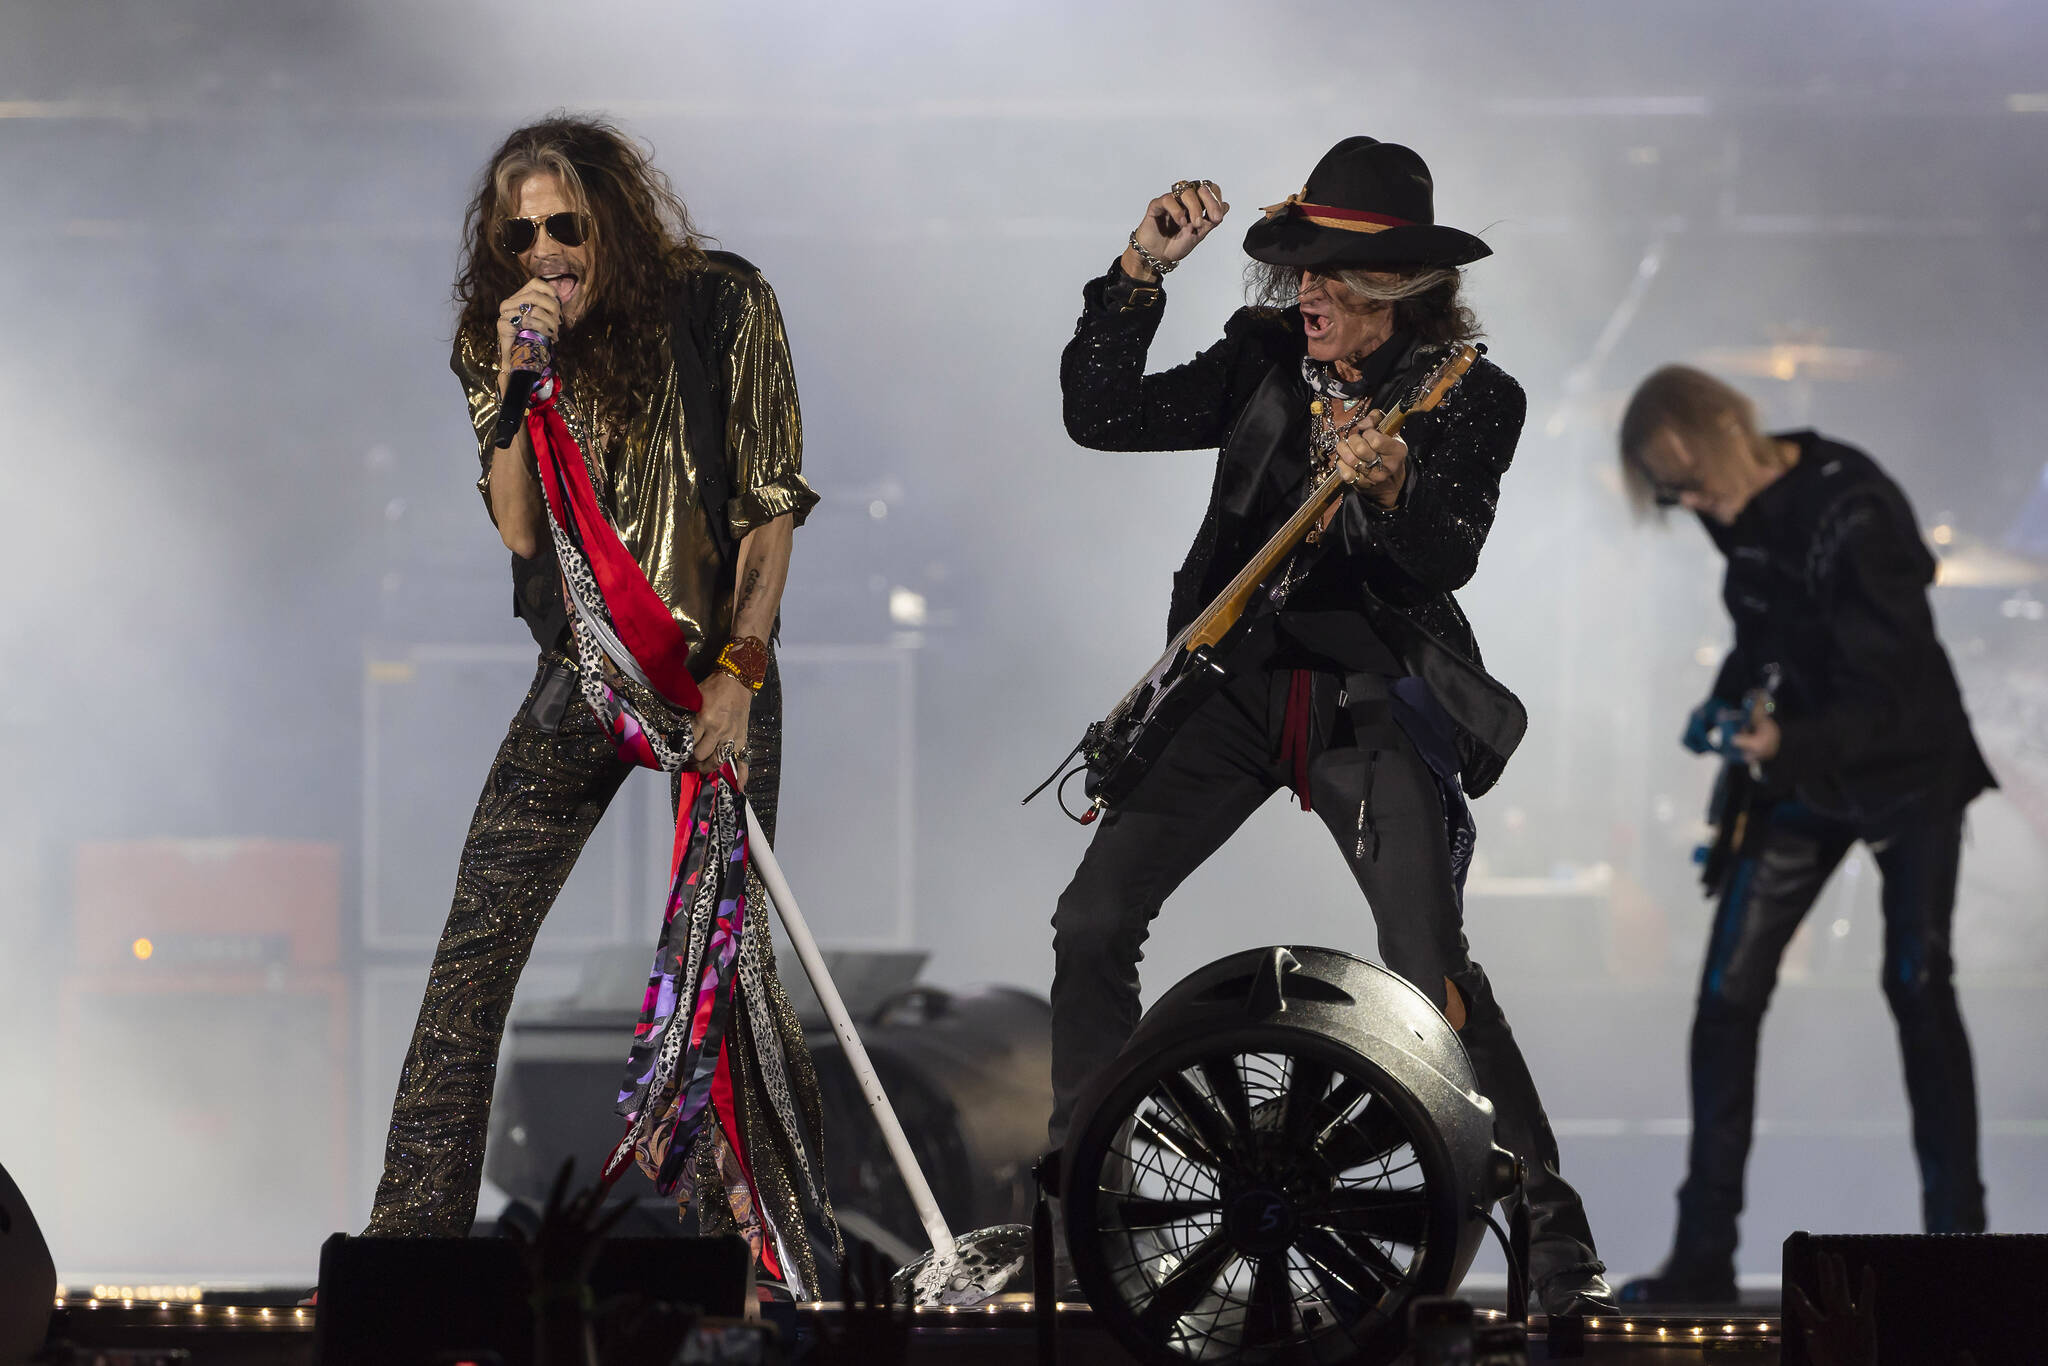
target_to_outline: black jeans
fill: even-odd
[[[1951,803],[1919,808],[1882,823],[1862,825],[1821,815],[1798,802],[1783,802],[1751,818],[1765,821],[1750,854],[1735,865],[1718,909],[1701,982],[1690,1052],[1693,1125],[1687,1178],[1679,1193],[1680,1215],[1674,1260],[1689,1266],[1724,1266],[1733,1256],[1753,1125],[1759,1032],[1786,946],[1836,866],[1858,838],[1867,841],[1881,872],[1885,944],[1882,984],[1899,1032],[1916,1156],[1922,1173],[1924,1226],[1928,1232],[1981,1232],[1987,1223],[1978,1159],[1978,1121],[1971,1054],[1953,985],[1950,934],[1962,831],[1962,810]]]
[[[1189,719],[1124,806],[1105,815],[1054,916],[1056,966],[1051,998],[1054,1107],[1049,1133],[1054,1148],[1065,1143],[1076,1097],[1092,1076],[1115,1057],[1139,1021],[1141,948],[1166,897],[1287,780],[1288,768],[1276,759],[1292,671],[1256,669],[1240,674]],[[1398,729],[1388,726],[1357,736],[1336,706],[1339,679],[1320,673],[1316,680],[1309,781],[1314,810],[1331,830],[1374,914],[1381,960],[1443,1008],[1447,978],[1456,983],[1468,1009],[1463,1038],[1482,1090],[1497,1106],[1497,1142],[1527,1160],[1535,1285],[1568,1271],[1599,1268],[1580,1197],[1559,1174],[1556,1143],[1524,1060],[1482,969],[1468,957],[1451,869],[1442,800],[1426,765]]]

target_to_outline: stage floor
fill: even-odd
[[[185,1350],[194,1366],[310,1366],[317,1309],[292,1303],[303,1291],[245,1291],[229,1297],[210,1294],[200,1303],[71,1296],[61,1301],[51,1339],[91,1350]],[[1702,1360],[1777,1361],[1781,1327],[1776,1312],[1748,1306],[1740,1316],[1666,1313],[1589,1321],[1583,1342],[1552,1341],[1545,1318],[1538,1316],[1530,1328],[1530,1361],[1562,1360],[1643,1364]],[[1037,1335],[1027,1296],[1006,1296],[979,1310],[918,1312],[907,1362],[967,1366],[1037,1366]],[[1130,1360],[1084,1305],[1068,1304],[1058,1312],[1060,1366],[1125,1366]],[[820,1321],[832,1321],[837,1305],[800,1308],[797,1317],[800,1346]]]

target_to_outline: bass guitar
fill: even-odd
[[[1335,461],[1299,508],[1230,581],[1217,597],[1172,640],[1165,652],[1105,718],[1089,726],[1080,742],[1047,780],[1023,799],[1027,803],[1055,782],[1082,772],[1089,809],[1075,818],[1085,825],[1129,795],[1188,716],[1219,689],[1226,675],[1222,660],[1241,637],[1245,614],[1266,581],[1284,567],[1346,488]],[[1410,415],[1436,408],[1484,351],[1484,345],[1461,345],[1414,387],[1407,402],[1395,404],[1382,415],[1376,429],[1384,435],[1397,434]],[[1067,764],[1078,754],[1082,765],[1070,771]]]
[[[1748,762],[1733,745],[1733,735],[1751,729],[1758,715],[1774,715],[1782,671],[1776,663],[1764,667],[1762,683],[1749,691],[1740,707],[1720,707],[1705,722],[1705,748],[1724,758],[1707,806],[1707,839],[1694,850],[1703,889],[1710,896],[1719,896],[1735,863],[1745,851],[1763,779],[1760,765]]]

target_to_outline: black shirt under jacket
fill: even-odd
[[[1951,665],[1937,637],[1927,595],[1936,567],[1903,491],[1863,452],[1805,429],[1775,435],[1798,445],[1801,456],[1787,472],[1752,498],[1731,526],[1700,518],[1711,539],[1728,559],[1723,594],[1736,639],[1717,676],[1713,696],[1732,705],[1761,683],[1770,664],[1783,671],[1777,697],[1782,741],[1766,775],[1823,811],[1849,818],[1879,817],[1918,795],[1962,803],[1995,783],[1974,739]]]
[[[1482,357],[1436,410],[1414,415],[1401,432],[1410,449],[1407,482],[1393,510],[1348,495],[1317,551],[1315,571],[1278,618],[1286,634],[1347,667],[1373,670],[1389,648],[1407,671],[1423,678],[1455,726],[1463,786],[1474,797],[1491,787],[1526,730],[1526,711],[1512,693],[1484,672],[1474,634],[1451,593],[1470,580],[1494,516],[1500,479],[1512,458],[1527,405],[1519,384]],[[1308,471],[1310,392],[1299,367],[1307,349],[1298,311],[1242,308],[1227,322],[1223,338],[1186,364],[1148,376],[1144,360],[1162,313],[1164,290],[1139,285],[1115,267],[1084,287],[1084,308],[1061,365],[1064,420],[1072,440],[1097,450],[1172,450],[1220,447],[1209,506],[1183,567],[1175,576],[1167,632],[1175,634],[1215,597],[1301,497]],[[1417,349],[1396,377],[1396,390],[1417,380],[1441,354]]]

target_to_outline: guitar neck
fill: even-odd
[[[1170,649],[1170,653],[1219,643],[1240,620],[1261,585],[1270,578],[1316,526],[1331,503],[1342,495],[1345,485],[1334,467],[1299,509],[1283,525],[1248,562],[1203,613],[1186,628]],[[1408,416],[1409,408],[1398,405],[1384,414],[1376,429],[1384,435],[1396,434]]]

